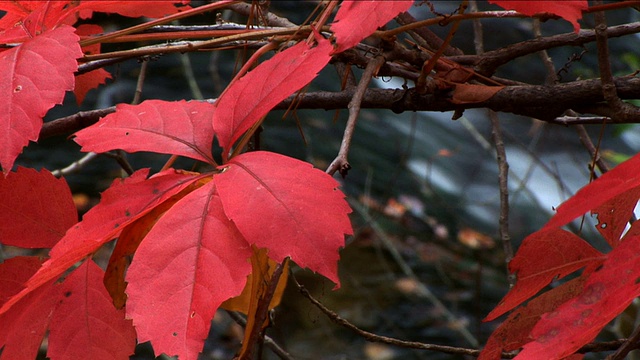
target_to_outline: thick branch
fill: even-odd
[[[599,79],[593,79],[549,86],[508,86],[498,92],[491,98],[483,102],[460,105],[451,104],[446,93],[420,95],[412,89],[367,89],[362,100],[361,108],[389,109],[397,113],[408,111],[450,111],[477,108],[489,108],[495,111],[510,112],[516,114],[533,117],[550,122],[567,125],[581,123],[591,123],[588,119],[577,121],[564,121],[555,119],[568,109],[577,109],[584,113],[593,110],[606,110],[606,107],[597,107],[598,103],[604,102]],[[354,94],[354,89],[347,89],[340,92],[321,91],[302,94],[298,97],[292,96],[277,105],[275,110],[286,110],[297,100],[296,109],[323,109],[327,110],[346,109]],[[42,127],[39,138],[42,139],[54,136],[67,135],[93,124],[100,118],[115,111],[115,107],[82,112],[46,123]],[[614,78],[619,97],[623,99],[640,99],[640,78],[628,77]],[[628,123],[640,123],[640,119],[636,119]],[[601,124],[603,118],[598,118],[595,122]]]
[[[508,86],[499,91],[491,98],[482,102],[459,105],[450,103],[447,91],[441,94],[428,94],[420,95],[413,89],[368,89],[362,101],[362,108],[389,109],[398,113],[406,111],[450,111],[477,108],[487,108],[501,112],[510,112],[516,114],[533,117],[551,122],[565,111],[569,109],[579,109],[582,113],[600,109],[593,107],[600,102],[604,102],[599,79],[593,79],[549,86],[541,85],[517,86]],[[353,90],[347,90],[340,92],[320,92],[308,93],[298,98],[297,109],[323,109],[330,110],[346,108],[353,95]],[[623,99],[635,99],[640,98],[640,78],[628,77],[619,77],[614,80],[619,96]],[[286,109],[291,105],[292,97],[278,105],[275,109]]]

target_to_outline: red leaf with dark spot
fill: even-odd
[[[74,73],[77,69],[76,58],[83,56],[78,43],[78,37],[74,32],[74,27],[63,26],[27,41],[21,45],[0,53],[0,85],[2,101],[0,103],[0,136],[3,140],[0,146],[0,165],[6,175],[11,169],[16,158],[29,141],[35,141],[42,126],[42,119],[49,109],[63,101],[65,91],[74,89]]]
[[[640,296],[640,285],[637,281],[640,277],[640,262],[638,258],[640,254],[640,222],[636,221],[621,243],[609,253],[607,259],[598,270],[590,274],[587,279],[581,294],[570,300],[552,312],[544,315],[534,328],[530,335],[536,340],[525,345],[523,351],[519,354],[518,359],[561,359],[572,354],[581,347],[594,339],[604,326],[621,313],[636,297]]]
[[[172,356],[179,355],[181,359],[196,359],[209,332],[210,324],[216,310],[222,302],[241,293],[252,265],[247,261],[251,255],[250,247],[223,211],[213,180],[184,197],[162,216],[141,243],[127,273],[127,314],[134,322],[141,342],[151,340],[155,350]]]
[[[116,310],[107,291],[102,283],[104,271],[91,260],[85,262],[71,273],[60,286],[60,301],[51,319],[50,325],[49,344],[46,355],[52,359],[90,359],[100,360],[127,359],[133,354],[136,343],[136,333],[130,320],[125,320],[125,310]]]

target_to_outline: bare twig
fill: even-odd
[[[421,46],[434,51],[442,47],[444,42],[441,38],[426,27],[420,27],[406,31],[420,46]],[[418,22],[409,12],[403,12],[396,17],[396,21],[401,25],[406,25]],[[462,51],[448,44],[447,44],[444,51],[444,55],[450,56],[453,55],[463,55]]]
[[[596,24],[595,30],[598,53],[598,61],[603,95],[606,101],[612,109],[614,113],[612,117],[615,122],[619,121],[624,122],[625,119],[638,119],[640,116],[640,109],[628,103],[623,102],[618,96],[610,64],[609,55],[606,17],[604,11],[594,13]],[[595,5],[602,5],[602,0],[595,1]]]
[[[631,351],[639,348],[640,344],[640,325],[634,331],[628,339],[626,339],[616,351],[616,352],[608,356],[607,356],[606,360],[621,360],[626,358],[627,354]]]
[[[295,277],[291,276],[302,295],[306,298],[334,322],[341,326],[353,331],[366,340],[372,342],[379,342],[402,347],[427,350],[451,354],[459,354],[464,355],[479,356],[480,350],[432,344],[402,340],[379,335],[363,330],[359,328],[329,309],[311,295],[305,287],[298,283]],[[512,358],[516,355],[506,354],[506,357]]]
[[[516,277],[515,273],[511,273],[508,268],[509,263],[514,258],[514,253],[509,230],[509,194],[508,185],[509,165],[507,161],[507,157],[498,116],[496,112],[490,110],[488,111],[492,126],[492,136],[496,151],[496,156],[498,167],[498,180],[500,197],[499,231],[505,256],[505,260],[507,267],[507,279],[510,287],[514,286],[516,281]]]
[[[288,27],[296,27],[297,25],[293,23],[286,18],[280,17],[272,13],[264,13],[263,16],[269,26]],[[245,3],[239,3],[229,6],[228,8],[242,15],[247,16],[251,15],[251,4]]]
[[[351,167],[347,159],[354,130],[361,107],[362,100],[366,90],[372,78],[378,69],[385,61],[383,56],[376,56],[368,64],[363,74],[352,98],[348,105],[349,115],[347,123],[339,151],[337,156],[330,165],[326,171],[328,174],[333,175],[337,170],[344,178]]]
[[[142,58],[142,61],[140,70],[137,81],[133,99],[131,103],[132,105],[136,105],[140,103],[142,93],[145,79],[149,62],[149,58]]]
[[[270,337],[268,335],[264,335],[264,342],[267,347],[271,350],[279,357],[284,360],[293,360],[295,359]],[[241,315],[236,312],[232,311],[227,311],[227,314],[237,323],[243,327],[246,327],[247,322],[245,318]]]
[[[61,169],[50,171],[54,176],[59,177],[68,175],[79,170],[86,164],[98,156],[98,154],[93,152],[88,152],[90,153],[85,154],[82,158]]]
[[[369,224],[384,246],[389,252],[396,263],[400,268],[403,274],[409,278],[414,279],[418,285],[416,293],[423,298],[427,299],[437,310],[449,324],[455,324],[458,326],[453,326],[467,342],[473,346],[478,346],[478,341],[469,331],[465,326],[460,326],[461,322],[433,293],[419,278],[403,258],[384,231],[372,218],[358,202],[349,200],[350,207],[359,214]]]

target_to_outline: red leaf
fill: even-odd
[[[599,265],[606,257],[582,239],[571,233],[558,228],[540,230],[525,238],[516,255],[509,265],[510,271],[516,273],[518,278],[517,283],[485,319],[485,321],[490,321],[500,316],[530,298],[556,278],[560,279],[584,267],[588,267],[587,272]]]
[[[79,17],[84,19],[92,17],[94,12],[118,13],[124,16],[135,17],[160,17],[188,9],[189,7],[176,8],[174,3],[185,3],[189,1],[146,1],[142,2],[130,1],[102,1],[96,0],[74,1],[42,1],[29,0],[25,1],[0,1],[0,9],[8,13],[0,19],[0,29],[6,30],[0,36],[0,42],[21,42],[62,25],[73,25]]]
[[[144,180],[149,169],[136,172],[131,177],[124,180],[117,180],[108,190],[103,193],[101,202],[93,208],[84,216],[82,221],[68,231],[65,236],[50,251],[50,259],[44,263],[37,273],[26,282],[24,289],[6,302],[0,309],[0,315],[7,312],[12,306],[22,298],[52,280],[56,279],[77,262],[96,251],[100,246],[116,237],[125,226],[148,213],[156,206],[162,203],[185,188],[198,179],[197,176],[177,172],[171,169],[156,175],[148,180]]]
[[[551,13],[559,16],[572,23],[575,32],[580,31],[580,26],[577,21],[577,20],[582,18],[582,11],[588,9],[588,2],[584,0],[543,1],[525,1],[503,0],[489,0],[489,2],[508,10],[514,10],[528,16],[540,13]]]
[[[250,244],[269,249],[269,257],[280,263],[288,256],[302,267],[306,267],[323,275],[338,284],[337,263],[339,256],[338,249],[344,245],[344,235],[353,233],[347,214],[351,212],[342,192],[338,188],[338,183],[332,177],[304,162],[274,153],[258,151],[247,153],[234,157],[226,167],[224,172],[214,177],[225,212]]]
[[[637,257],[640,252],[640,222],[636,221],[622,242],[610,252],[603,266],[589,275],[581,295],[567,302],[551,313],[545,314],[534,328],[531,334],[536,340],[526,345],[518,357],[524,359],[561,359],[572,354],[581,347],[594,339],[601,329],[627,307],[634,299],[640,295],[640,285],[637,280],[640,276],[640,262]]]
[[[164,214],[141,243],[127,272],[128,316],[133,319],[141,342],[151,340],[154,350],[171,355],[178,355],[180,359],[196,359],[202,348],[216,310],[223,301],[241,293],[251,269],[248,259],[251,255],[250,247],[224,213],[213,181],[187,195]]]
[[[379,28],[385,25],[401,12],[408,10],[414,2],[411,0],[396,1],[362,0],[356,1],[343,1],[340,6],[335,18],[335,22],[331,25],[331,29],[334,33],[338,46],[333,53],[338,53],[344,51],[357,45],[360,41],[369,36]]]
[[[640,167],[640,154],[636,154],[635,156],[620,164],[591,183],[579,190],[575,195],[558,207],[557,212],[551,220],[546,224],[544,228],[560,227],[568,223],[577,217],[587,212],[598,208],[615,197],[640,186],[640,174],[638,170]]]
[[[86,0],[79,3],[76,10],[80,12],[80,17],[84,19],[92,17],[93,12],[116,13],[128,17],[144,17],[157,18],[183,11],[190,8],[186,6],[176,8],[176,4],[187,4],[189,0],[160,0],[152,1],[148,0],[142,1],[103,0]]]
[[[618,245],[622,234],[633,213],[635,207],[640,197],[640,187],[638,187],[620,194],[598,207],[592,210],[592,214],[597,214],[598,222],[596,228],[613,249]]]
[[[0,316],[0,348],[2,348],[2,358],[14,360],[31,360],[35,359],[57,300],[59,293],[53,286],[53,281],[49,281],[46,285],[30,293],[14,306],[11,311]],[[39,269],[41,263],[38,259],[31,257],[18,257],[7,260],[0,265],[0,299],[5,300],[10,296],[20,291],[27,279]]]
[[[95,124],[76,133],[75,141],[82,146],[83,151],[105,152],[116,149],[121,149],[129,152],[146,151],[186,156],[209,163],[214,163],[211,153],[213,137],[213,131],[211,127],[211,119],[213,115],[214,106],[205,102],[189,101],[168,102],[157,100],[149,100],[137,105],[119,104],[116,108],[116,112],[108,115]]]
[[[66,278],[60,289],[60,302],[51,319],[50,325],[49,346],[47,352],[47,356],[53,359],[127,359],[133,354],[136,343],[136,334],[131,321],[125,319],[125,310],[116,310],[111,302],[111,298],[102,284],[103,271],[92,261],[86,261]]]
[[[543,314],[554,310],[565,302],[579,294],[582,290],[585,281],[585,277],[578,277],[542,294],[529,302],[524,306],[516,310],[492,333],[480,355],[478,360],[499,360],[503,351],[511,351],[519,349],[525,344],[533,340],[529,334]]]
[[[74,92],[78,105],[82,103],[88,91],[97,87],[101,84],[105,83],[107,79],[111,79],[111,75],[104,69],[100,68],[80,75],[76,75]],[[98,34],[104,32],[101,26],[90,24],[83,24],[77,27],[76,32],[80,37],[89,35]],[[93,55],[101,53],[101,44],[97,43],[92,45],[86,46],[82,48],[85,55]]]
[[[13,43],[24,42],[34,37],[54,29],[63,25],[72,25],[76,20],[75,13],[69,11],[71,7],[68,1],[12,1],[10,6],[5,0],[0,3],[0,10],[5,10],[9,13],[0,20],[0,27],[6,30],[0,36],[0,41],[6,43]]]
[[[103,69],[97,69],[86,73],[78,75],[75,78],[76,85],[74,91],[75,96],[76,94],[76,100],[78,105],[82,104],[84,100],[87,93],[91,90],[96,88],[100,85],[106,83],[106,79],[110,79],[112,78],[110,73]]]
[[[42,124],[42,118],[51,107],[62,102],[66,90],[72,90],[74,85],[73,73],[77,70],[77,63],[75,59],[82,56],[77,37],[72,27],[64,26],[36,37],[15,48],[0,53],[0,84],[0,88],[4,89],[0,96],[3,100],[0,104],[0,136],[3,140],[0,152],[0,164],[5,174],[10,171],[15,159],[29,140],[36,141]]]
[[[226,157],[232,145],[242,134],[263,117],[275,106],[290,95],[303,87],[313,80],[319,72],[331,59],[330,53],[332,49],[331,43],[327,40],[323,40],[316,47],[312,48],[305,42],[299,43],[277,54],[272,58],[264,62],[231,85],[227,89],[215,103],[216,110],[213,116],[213,128]]]
[[[29,248],[49,248],[55,245],[64,235],[67,230],[78,221],[78,216],[72,197],[70,189],[64,179],[56,179],[52,174],[45,170],[37,171],[33,169],[18,167],[17,172],[10,172],[5,179],[0,176],[0,209],[0,243],[7,245]]]

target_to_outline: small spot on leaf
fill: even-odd
[[[585,305],[593,304],[601,300],[603,293],[606,289],[605,285],[601,283],[596,283],[590,285],[586,287],[582,295],[580,296],[579,301],[582,304],[587,304]]]
[[[127,210],[129,209],[125,210],[125,216],[129,217],[130,215],[131,217],[131,214],[129,210]]]
[[[22,87],[23,86],[19,85],[15,87],[14,92],[16,93],[21,91],[22,89]]]
[[[177,331],[176,333],[175,331],[172,335],[172,336],[177,337],[178,335]]]
[[[67,291],[64,293],[64,297],[70,297],[72,293],[71,291]]]
[[[125,132],[125,136],[128,136],[129,134],[129,132]]]

